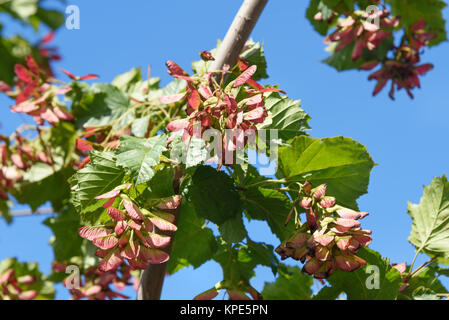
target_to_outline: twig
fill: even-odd
[[[232,66],[237,62],[237,59],[254,27],[268,0],[245,0],[240,8],[227,32],[223,41],[220,46],[213,62],[209,70],[221,70],[224,64]]]

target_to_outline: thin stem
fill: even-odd
[[[410,266],[409,271],[409,275],[411,274],[414,264],[417,258],[419,253],[420,253],[421,249],[421,248],[417,250]]]
[[[261,181],[255,183],[244,186],[246,188],[254,187],[257,186],[265,184],[272,184],[270,183],[277,184],[281,184],[289,182],[285,179],[269,179]]]
[[[300,197],[298,197],[293,203],[291,208],[289,212],[286,220],[284,226],[286,227],[288,224],[291,218],[292,214],[295,209],[296,205],[299,201]],[[296,221],[295,222],[296,224]]]
[[[434,256],[434,257],[424,263],[420,266],[407,277],[411,277],[410,278],[417,274],[426,266],[434,261],[438,258],[438,256]]]

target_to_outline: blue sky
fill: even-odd
[[[422,89],[414,91],[415,99],[411,100],[404,92],[397,92],[395,101],[391,101],[384,91],[374,98],[370,95],[375,83],[367,80],[369,73],[354,71],[340,73],[320,61],[327,57],[322,36],[315,32],[305,17],[306,4],[310,1],[285,0],[269,2],[251,36],[256,41],[264,41],[269,78],[265,83],[278,84],[293,99],[302,99],[302,106],[312,117],[310,134],[315,137],[349,136],[365,145],[376,163],[370,178],[369,193],[359,198],[359,207],[371,214],[363,220],[363,226],[373,230],[373,241],[370,247],[379,251],[393,262],[411,261],[415,252],[407,240],[411,227],[411,220],[407,213],[407,201],[417,203],[422,193],[422,186],[429,184],[433,177],[449,173],[449,149],[447,145],[449,110],[449,46],[447,42],[426,51],[422,58],[422,63],[431,62],[436,68],[422,78]],[[62,28],[57,32],[54,44],[59,47],[63,60],[55,64],[54,68],[64,68],[78,75],[98,73],[102,82],[109,82],[117,75],[135,67],[152,66],[152,75],[161,77],[163,85],[171,81],[164,64],[166,60],[172,60],[189,70],[191,61],[197,60],[199,51],[213,48],[218,38],[223,37],[240,5],[241,0],[215,1],[196,0],[144,1],[131,0],[117,2],[80,0],[67,3],[79,5],[81,16],[80,30],[69,30]],[[48,242],[52,232],[40,223],[47,217],[18,217],[9,227],[0,220],[0,260],[14,255],[22,261],[38,261],[43,272],[48,272],[53,255]],[[212,261],[195,270],[188,268],[166,279],[162,299],[190,299],[198,293],[211,287],[221,279],[221,269]],[[9,135],[25,118],[9,112],[9,100],[0,96],[0,133]],[[252,239],[278,245],[277,240],[261,222],[252,223],[248,225]],[[271,281],[275,278],[267,267],[256,268],[257,276],[252,282],[256,289],[262,289],[264,281]],[[22,32],[36,40],[32,31],[13,24],[6,24],[5,31],[7,35]],[[69,295],[58,285],[57,299],[66,299]],[[446,7],[444,14],[447,21],[449,12]],[[426,257],[421,257],[418,262],[423,262]],[[44,29],[38,35],[46,34]]]

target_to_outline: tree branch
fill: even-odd
[[[33,212],[33,211],[28,209],[22,210],[13,210],[10,212],[11,216],[24,216],[29,215],[46,214],[50,214],[55,212],[52,207],[47,207],[45,208],[40,208]]]
[[[259,17],[268,1],[269,0],[245,0],[236,15],[230,27],[227,32],[223,41],[218,49],[215,59],[212,63],[210,70],[221,70],[224,64],[230,65],[231,67],[235,65],[238,57],[241,52]]]

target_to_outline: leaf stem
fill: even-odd
[[[439,257],[437,255],[433,257],[432,258],[421,265],[408,276],[410,278],[417,274],[418,273],[426,266],[434,261]]]
[[[410,266],[409,271],[409,275],[410,275],[413,268],[415,262],[417,258],[419,253],[420,253],[421,249],[421,248],[417,250]]]

